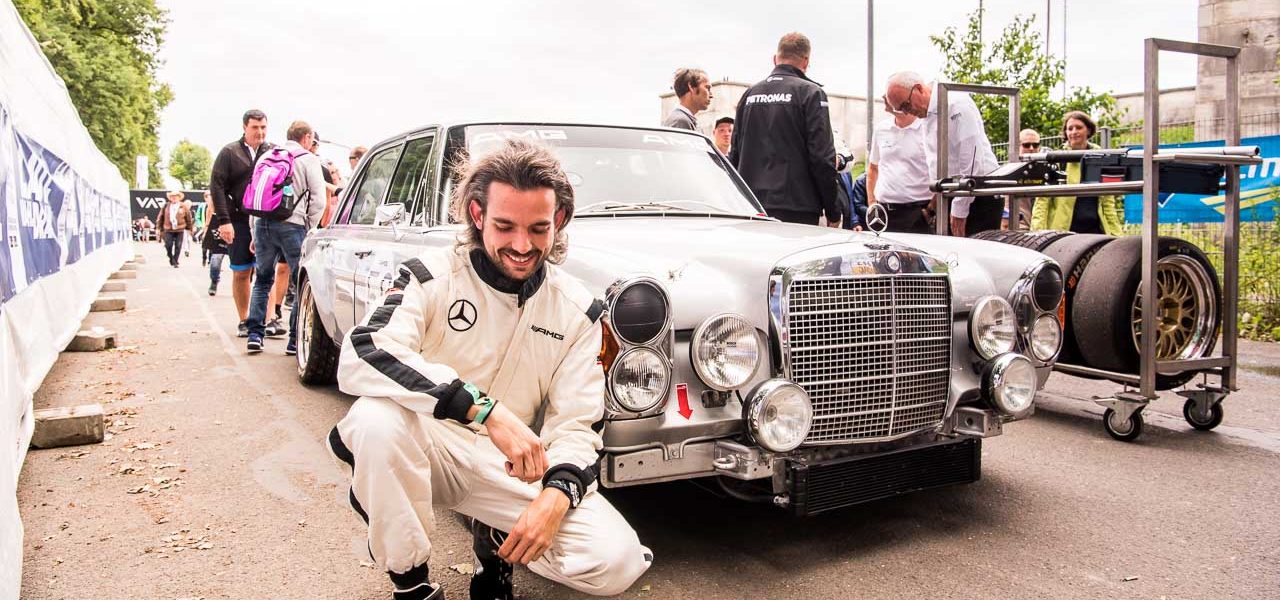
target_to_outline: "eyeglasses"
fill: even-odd
[[[887,94],[882,97],[887,109],[894,114],[907,114],[913,97],[916,86],[911,86],[908,97],[895,108],[894,106],[888,98]]]
[[[1021,147],[1025,149],[1034,149],[1040,147],[1040,142],[1022,142]]]

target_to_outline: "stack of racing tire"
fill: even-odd
[[[1136,375],[1139,370],[1139,341],[1141,337],[1141,236],[1114,236],[1053,231],[1022,232],[998,230],[980,233],[974,238],[1006,243],[1042,252],[1059,263],[1064,277],[1065,299],[1058,312],[1064,328],[1063,346],[1056,363],[1085,366],[1112,372]],[[1201,249],[1184,240],[1163,236],[1158,241],[1157,278],[1157,360],[1204,358],[1211,356],[1217,340],[1221,318],[1222,292],[1216,270]],[[1167,390],[1182,386],[1196,376],[1194,371],[1171,375],[1157,374],[1156,389]]]

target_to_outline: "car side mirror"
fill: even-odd
[[[405,205],[402,203],[388,203],[376,207],[375,224],[380,225],[384,225],[389,224],[393,225],[402,224],[401,221],[406,215]]]

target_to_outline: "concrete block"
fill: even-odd
[[[127,289],[127,284],[123,281],[107,281],[101,286],[100,292],[125,292]]]
[[[119,271],[136,271],[137,267],[136,262],[130,261],[125,263],[120,267]]]
[[[52,448],[66,446],[100,443],[104,440],[104,416],[100,403],[78,406],[43,409],[35,411],[35,429],[30,445],[35,448]]]
[[[98,327],[89,330],[83,330],[77,333],[66,349],[67,351],[80,352],[93,352],[116,348],[116,332]]]
[[[117,280],[124,279],[137,279],[137,271],[119,271],[112,273],[108,278]]]
[[[89,312],[120,311],[126,309],[126,298],[117,296],[100,296],[92,302]]]
[[[145,256],[141,254],[136,254],[132,262],[139,264],[144,264],[147,262]]]

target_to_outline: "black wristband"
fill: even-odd
[[[581,501],[581,493],[577,484],[569,479],[553,479],[544,484],[544,488],[552,488],[564,493],[569,500],[571,509],[577,507]]]
[[[441,390],[439,394],[431,393],[438,398],[432,415],[437,419],[452,419],[463,424],[470,424],[471,422],[467,415],[474,402],[472,394],[463,387],[463,381],[457,379]]]

